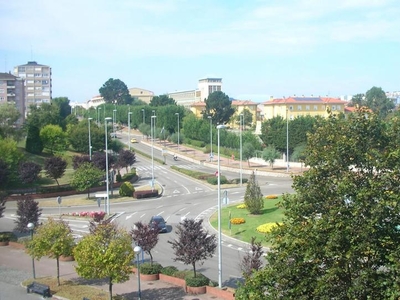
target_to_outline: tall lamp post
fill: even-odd
[[[242,165],[242,132],[244,120],[244,115],[242,114],[244,113],[240,114],[240,186],[242,186],[243,182]]]
[[[218,144],[217,143],[218,149],[218,199],[218,251],[218,280],[219,288],[222,288],[222,244],[221,225],[221,200],[220,173],[221,175],[220,168],[220,129],[223,129],[227,127],[224,125],[218,125],[217,127],[218,141],[217,140]]]
[[[209,115],[208,118],[210,121],[210,162],[214,161],[213,160],[212,142],[212,116]]]
[[[138,299],[140,300],[141,298],[141,294],[140,277],[140,268],[139,259],[139,255],[142,251],[141,247],[139,246],[135,246],[134,249],[134,253],[136,254],[137,266],[138,274],[137,272],[138,282]]]
[[[105,120],[105,142],[106,160],[106,188],[107,200],[106,198],[107,206],[106,212],[109,216],[110,212],[109,191],[109,175],[108,156],[108,139],[107,134],[108,136],[107,127],[108,121],[109,121],[113,118],[109,117],[106,117]]]
[[[287,168],[287,172],[289,172],[289,126],[288,128],[289,122],[289,109],[286,107],[286,138],[287,154],[286,152]]]
[[[130,123],[132,112],[128,112],[128,140],[129,150],[131,150],[131,136],[130,138],[131,127]]]
[[[101,110],[101,107],[97,106],[99,107],[96,107],[97,113],[97,124],[98,128],[100,126],[99,119],[100,121],[99,114],[99,110]]]
[[[154,188],[154,136],[155,130],[154,125],[155,127],[155,122],[156,116],[154,115],[152,116],[151,117],[151,131],[152,149],[151,153],[152,157],[152,180],[151,185],[152,191]]]
[[[116,136],[115,130],[116,128],[116,114],[117,110],[115,108],[113,111],[113,127],[114,139]]]
[[[179,113],[175,113],[176,116],[177,114],[178,119],[177,117],[178,125],[178,153],[179,151],[180,137],[180,129],[179,126],[180,126],[179,122],[180,124],[179,120],[180,122]]]
[[[91,138],[91,127],[90,125],[92,118],[89,117],[88,120],[88,127],[89,143],[89,152],[90,162],[92,159],[92,153]]]
[[[33,231],[35,226],[33,222],[32,224],[31,222],[27,224],[27,227],[30,232],[31,237],[31,241],[33,238]],[[32,266],[33,274],[33,278],[36,279],[35,272],[35,265],[34,258],[32,255]]]

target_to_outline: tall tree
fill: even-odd
[[[128,167],[132,165],[136,161],[136,157],[134,152],[127,150],[120,150],[118,154],[117,165],[122,168],[125,167],[127,172],[128,172]]]
[[[48,149],[52,155],[54,151],[65,151],[67,147],[67,142],[68,142],[66,133],[64,132],[63,131],[61,127],[57,125],[52,125],[51,124],[44,126],[40,131],[40,138],[43,144],[44,148]]]
[[[274,146],[270,145],[263,149],[262,153],[262,157],[265,161],[269,163],[272,169],[276,159],[280,157],[281,154],[277,150]]]
[[[112,300],[112,287],[113,283],[120,283],[129,280],[129,276],[132,272],[132,267],[131,263],[134,257],[134,254],[131,243],[131,236],[125,230],[117,228],[114,223],[106,223],[97,225],[92,233],[85,236],[77,245],[74,250],[74,256],[77,263],[76,270],[79,276],[89,279],[99,279],[108,278],[109,282],[109,299]]]
[[[83,153],[89,153],[89,130],[88,121],[89,120],[85,119],[76,124],[67,125],[67,131],[68,141],[73,148],[77,151]],[[105,143],[104,128],[102,127],[99,128],[93,121],[91,122],[90,135],[92,150],[92,152],[99,151],[105,149]]]
[[[9,179],[10,172],[8,164],[4,161],[5,160],[0,159],[0,187],[4,187],[7,186]]]
[[[14,105],[10,103],[2,103],[0,106],[0,137],[4,138],[8,137],[11,138],[11,137],[17,140],[19,139],[21,134],[20,131],[16,125],[16,123],[20,117],[20,114],[15,105]]]
[[[71,181],[71,185],[79,191],[88,191],[88,198],[90,198],[90,188],[96,185],[101,181],[104,174],[101,170],[96,167],[91,163],[85,162],[79,166],[75,172]]]
[[[252,143],[247,142],[243,144],[242,154],[243,158],[247,160],[248,164],[249,167],[250,165],[250,157],[251,159],[254,155],[255,151],[254,144]]]
[[[68,256],[72,255],[73,248],[75,244],[73,235],[68,223],[62,220],[55,220],[50,218],[43,224],[38,227],[32,240],[28,242],[27,246],[28,254],[35,258],[39,259],[45,256],[56,259],[57,271],[57,280],[58,286],[60,285],[59,272],[60,274],[59,260],[60,256]]]
[[[129,104],[132,102],[132,98],[129,93],[129,91],[126,85],[122,80],[110,78],[107,82],[105,82],[101,88],[99,90],[100,93],[106,103],[123,104]]]
[[[365,105],[365,95],[363,94],[356,94],[355,96],[354,94],[349,102],[348,106],[353,107],[361,107]]]
[[[22,232],[26,232],[28,231],[27,227],[28,223],[32,223],[37,227],[39,223],[39,218],[41,214],[42,209],[39,208],[39,203],[32,198],[32,197],[28,195],[26,196],[21,196],[17,201],[17,212],[16,210],[17,218],[15,221],[16,225],[15,230]]]
[[[391,112],[394,109],[395,105],[393,101],[387,97],[384,91],[379,87],[375,87],[375,86],[366,92],[365,98],[366,104],[369,108],[370,108],[377,114],[382,117],[386,117],[390,111]]]
[[[165,95],[155,96],[153,97],[149,104],[151,106],[161,106],[172,105],[176,105],[176,103],[174,99],[169,97],[170,96],[163,94]]]
[[[131,235],[134,242],[142,248],[142,250],[150,256],[150,261],[152,265],[153,263],[153,257],[151,251],[157,244],[158,242],[158,234],[159,234],[158,230],[154,230],[154,228],[147,224],[143,224],[142,222],[136,222],[134,227],[130,232]]]
[[[252,273],[261,269],[263,265],[261,258],[262,258],[264,253],[263,248],[260,241],[256,241],[256,237],[252,237],[250,245],[248,250],[241,260],[240,265],[239,265],[242,272],[244,278],[249,278],[252,274]]]
[[[245,193],[244,198],[244,202],[246,205],[248,211],[252,214],[260,214],[264,206],[263,195],[261,192],[260,186],[256,180],[254,170],[251,175],[247,184]]]
[[[400,249],[400,205],[400,162],[399,158],[400,140],[400,118],[394,118],[387,122],[366,108],[346,116],[331,116],[308,138],[306,163],[311,168],[300,176],[295,176],[293,186],[297,194],[284,196],[281,205],[285,210],[284,225],[278,226],[270,232],[274,251],[268,252],[266,267],[245,284],[249,295],[255,299],[260,295],[265,299],[355,299],[396,299],[400,297],[397,275],[400,271],[399,257]]]
[[[210,234],[203,228],[201,219],[197,221],[190,219],[185,219],[176,226],[177,239],[167,241],[172,245],[175,256],[174,261],[180,261],[187,265],[192,265],[194,274],[196,278],[196,263],[198,262],[202,263],[207,257],[212,257],[215,252],[217,246],[215,234]]]
[[[1,161],[5,163],[5,168],[2,173],[8,181],[0,183],[0,185],[6,184],[10,181],[14,181],[17,177],[17,172],[19,163],[23,160],[24,155],[18,148],[17,143],[15,140],[8,138],[4,139],[0,139],[0,149]]]
[[[56,105],[58,108],[61,119],[64,120],[67,116],[71,114],[71,110],[70,101],[67,97],[57,97],[52,99],[52,104]]]
[[[203,118],[206,119],[211,115],[213,124],[224,124],[228,122],[234,113],[236,109],[232,108],[232,103],[229,97],[224,93],[220,91],[217,91],[210,94],[206,100],[205,99],[206,106],[205,110],[203,114]]]
[[[45,159],[44,168],[47,175],[49,177],[55,180],[57,184],[58,186],[59,184],[58,179],[62,177],[64,174],[67,166],[67,162],[63,159],[60,157],[56,156]]]
[[[251,126],[253,122],[253,116],[249,109],[243,109],[242,113],[240,114],[243,114],[243,130],[247,129],[246,128],[246,126]],[[241,116],[237,114],[236,121],[240,123],[241,119]]]

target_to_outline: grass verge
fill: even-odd
[[[242,241],[250,243],[253,236],[256,237],[257,241],[261,241],[262,245],[266,247],[272,246],[266,241],[266,234],[258,232],[256,228],[260,225],[271,222],[282,222],[284,209],[278,207],[277,203],[281,200],[281,196],[276,199],[264,199],[264,208],[261,215],[251,215],[246,208],[242,209],[237,208],[238,204],[232,205],[221,209],[221,230],[223,234]],[[245,223],[236,225],[232,224],[229,230],[229,215],[233,218],[245,218]],[[210,218],[210,223],[214,228],[218,228],[218,216],[216,211]]]

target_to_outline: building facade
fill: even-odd
[[[22,125],[25,118],[25,99],[24,80],[21,78],[13,75],[9,73],[0,73],[0,104],[7,104],[14,105],[20,113],[20,117],[18,120],[16,125]]]
[[[208,97],[212,93],[216,91],[222,91],[222,78],[206,78],[198,80],[198,88],[194,90],[188,90],[173,92],[167,94],[170,98],[174,99],[177,105],[181,105],[189,108],[197,102],[204,102]]]
[[[288,118],[291,120],[299,116],[307,116],[305,115],[327,117],[330,111],[335,114],[344,113],[347,102],[337,98],[313,97],[290,97],[288,98],[283,98],[277,99],[271,98],[270,100],[263,103],[264,117],[266,119],[270,119],[279,116],[285,119]]]
[[[152,99],[154,96],[154,92],[140,88],[130,88],[129,90],[129,94],[135,99],[140,100],[148,104],[149,104]]]
[[[25,80],[25,109],[26,113],[29,113],[29,105],[39,105],[43,103],[51,103],[52,97],[52,72],[50,67],[45,65],[41,65],[34,61],[31,61],[26,64],[17,66],[14,69],[14,75],[19,77]]]

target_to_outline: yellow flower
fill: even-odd
[[[231,224],[235,224],[236,225],[245,223],[245,219],[243,218],[233,218],[230,220]]]
[[[277,226],[277,224],[281,225],[283,223],[267,223],[263,224],[259,226],[258,226],[256,230],[261,233],[269,233],[273,228]]]
[[[276,195],[268,195],[264,198],[269,199],[276,199],[279,197]]]
[[[241,205],[237,205],[236,208],[240,209],[244,209],[247,208],[246,204],[239,204]]]

